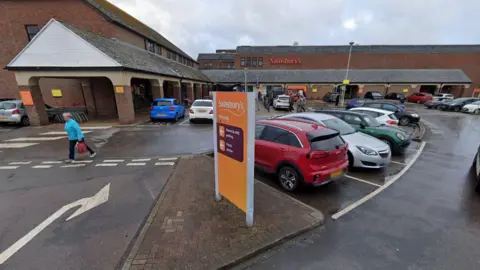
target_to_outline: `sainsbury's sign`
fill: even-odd
[[[285,58],[279,59],[281,58],[271,58],[270,60],[270,64],[302,64],[302,63],[301,59],[291,59]]]

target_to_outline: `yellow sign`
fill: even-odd
[[[313,88],[312,91],[312,93],[314,93],[318,92],[318,89],[317,88]]]
[[[343,84],[346,85],[350,84],[350,80],[346,79],[344,81],[343,79]]]
[[[408,91],[408,88],[404,88],[403,91],[403,93],[408,93],[409,89]]]
[[[254,160],[255,156],[254,152],[255,136],[254,130],[255,124],[255,93],[251,92],[214,92],[214,130],[216,174],[216,196],[218,200],[222,195],[247,214],[247,225],[251,226],[253,223],[253,212]]]
[[[23,105],[28,106],[33,106],[34,104],[32,96],[30,91],[28,90],[21,90],[20,93],[21,99],[23,103]]]
[[[115,88],[115,92],[120,94],[124,93],[124,87],[122,86],[116,86]]]
[[[62,91],[59,89],[53,89],[51,90],[53,98],[54,97],[58,97],[56,98],[62,97]]]

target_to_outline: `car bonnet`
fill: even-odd
[[[349,146],[361,146],[368,147],[374,150],[378,151],[388,149],[389,147],[387,144],[380,140],[376,138],[366,134],[359,132],[354,132],[356,133],[346,135],[342,135],[342,137],[347,143],[348,141]]]

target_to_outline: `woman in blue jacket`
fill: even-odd
[[[74,161],[75,155],[75,147],[78,142],[84,142],[85,139],[83,134],[78,123],[73,119],[71,118],[71,114],[69,113],[65,113],[64,112],[63,117],[65,121],[65,129],[68,135],[69,139],[69,159],[64,162],[68,163],[72,163]],[[92,158],[96,156],[96,154],[87,144],[87,149],[90,153],[90,157]]]

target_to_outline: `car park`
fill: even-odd
[[[375,108],[365,107],[362,107],[358,108],[352,108],[351,111],[353,111],[361,113],[372,116],[374,118],[380,123],[387,126],[398,126],[398,122],[399,122],[393,112],[385,110]]]
[[[21,100],[11,100],[5,101],[0,102],[0,123],[10,124],[14,124],[24,126],[30,125],[29,119],[26,113],[25,108]]]
[[[381,168],[385,167],[390,163],[391,157],[391,153],[389,145],[382,141],[369,135],[359,132],[349,124],[337,117],[328,114],[311,112],[313,113],[298,113],[279,116],[280,119],[295,119],[313,122],[339,131],[341,136],[348,144],[348,149],[349,167],[375,168]]]
[[[414,123],[418,123],[420,119],[420,117],[416,114],[405,110],[403,104],[399,105],[398,105],[391,103],[382,102],[376,101],[372,101],[374,102],[368,102],[364,103],[361,107],[367,107],[380,109],[389,111],[393,112],[396,117],[399,121],[399,125],[404,126]]]
[[[204,99],[199,99],[194,101],[189,110],[189,121],[193,123],[194,123],[198,120],[213,120],[213,102],[212,100]]]
[[[460,98],[449,101],[445,101],[440,105],[437,107],[441,110],[451,111],[460,112],[465,105],[470,104],[477,101],[480,101],[480,98]]]
[[[177,121],[185,115],[185,108],[177,99],[171,98],[156,98],[152,103],[150,110],[150,118],[152,122],[163,119],[168,119],[172,120]]]
[[[474,173],[475,181],[475,190],[478,192],[480,192],[480,146],[479,146],[476,154],[473,161],[472,168]]]
[[[380,123],[370,115],[350,110],[319,110],[315,112],[330,114],[341,119],[352,126],[358,131],[367,134],[383,141],[389,145],[393,155],[399,155],[405,152],[405,149],[410,145],[412,140],[411,135],[407,134],[403,129],[397,127],[387,126]]]
[[[429,93],[420,92],[416,93],[415,93],[407,97],[407,101],[409,102],[422,104],[429,100],[432,100],[433,96]]]
[[[406,101],[406,97],[405,94],[401,93],[387,93],[389,94],[385,95],[385,99],[390,100],[397,100],[401,102],[402,103],[404,103]]]
[[[273,107],[275,110],[280,109],[288,109],[289,107],[289,102],[290,96],[282,94],[283,95],[278,95],[273,101]]]
[[[480,100],[466,105],[462,107],[462,112],[468,113],[472,113],[478,115],[480,115]]]
[[[348,145],[341,137],[337,131],[321,126],[307,122],[275,119],[258,121],[255,127],[255,167],[266,172],[275,174],[281,187],[285,190],[290,192],[294,191],[303,185],[320,186],[343,177],[348,168],[348,162],[347,153]]]
[[[364,98],[366,99],[379,100],[384,99],[384,98],[380,92],[376,91],[369,91],[365,93]]]

